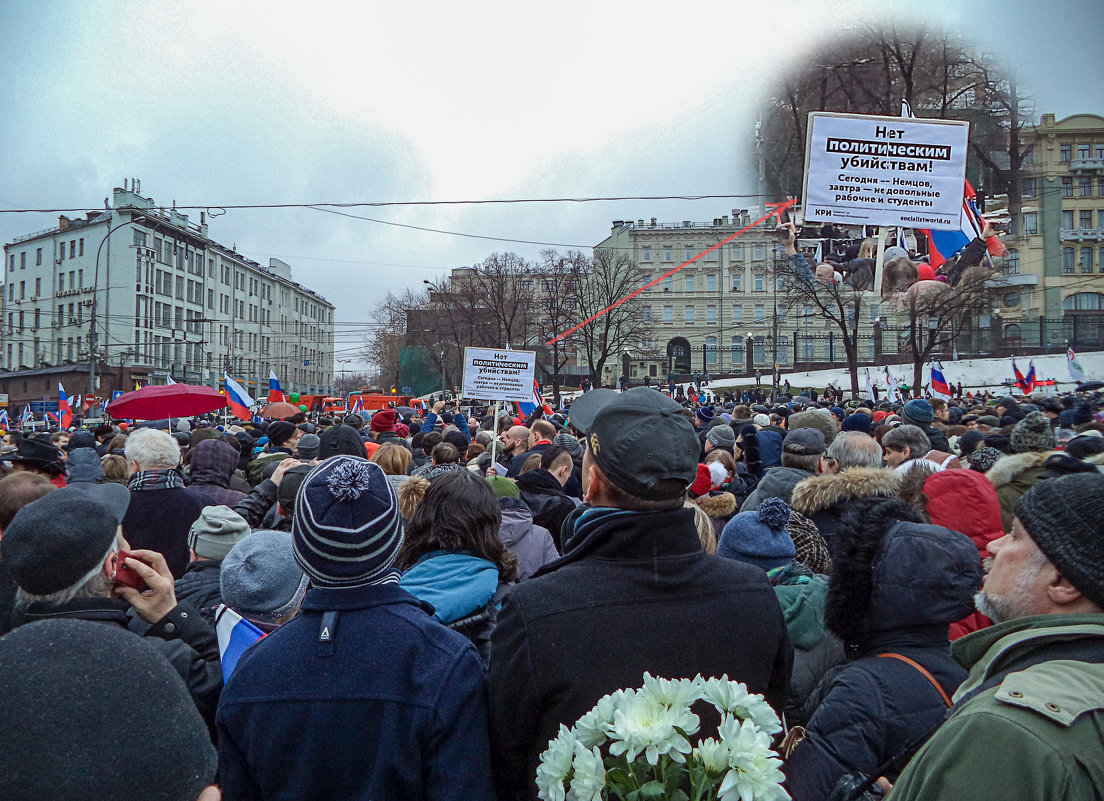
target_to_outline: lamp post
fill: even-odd
[[[101,253],[104,245],[108,240],[111,234],[123,227],[147,221],[144,217],[129,220],[113,227],[109,227],[97,249],[93,281],[93,295],[90,313],[89,344],[89,351],[90,365],[88,394],[95,394],[96,332],[96,319],[98,288],[98,276]]]

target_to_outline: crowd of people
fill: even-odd
[[[1104,397],[1076,392],[1048,398],[852,400],[833,388],[819,394],[703,393],[704,375],[681,395],[650,387],[590,390],[555,415],[539,408],[528,418],[439,400],[426,411],[220,425],[214,418],[5,434],[0,471],[0,786],[10,798],[89,798],[129,791],[171,799],[531,799],[537,796],[536,769],[549,741],[611,691],[638,686],[644,672],[667,678],[726,675],[762,695],[783,718],[786,790],[794,800],[844,798],[891,788],[892,799],[1093,798],[1104,780]],[[254,639],[232,665],[222,620],[228,610],[250,624]]]

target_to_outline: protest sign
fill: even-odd
[[[887,117],[814,112],[809,115],[805,170],[804,215],[806,221],[830,222],[843,225],[872,225],[941,230],[959,230],[962,211],[963,191],[970,124],[962,121]]]
[[[482,399],[521,402],[532,402],[535,367],[535,351],[512,351],[467,347],[464,351],[463,397],[470,399]]]

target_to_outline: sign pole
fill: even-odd
[[[491,468],[497,464],[496,460],[498,439],[498,422],[499,416],[502,406],[502,401],[498,400],[495,405],[492,432],[493,430],[491,458]]]
[[[888,231],[887,226],[879,226],[877,236],[876,262],[874,280],[874,289],[878,296],[882,297],[882,288],[885,248]]]

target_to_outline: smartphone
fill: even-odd
[[[125,564],[125,559],[131,556],[129,552],[120,550],[118,554],[118,559],[114,579],[116,583],[131,587],[142,593],[148,587],[137,571]]]

